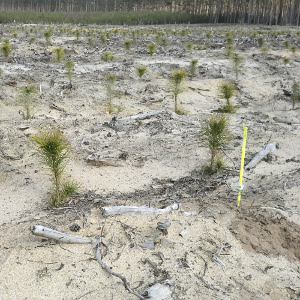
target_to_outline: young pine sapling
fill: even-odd
[[[295,82],[294,82],[292,86],[292,93],[291,97],[292,101],[292,107],[294,111],[295,107],[296,102],[300,100],[300,88],[299,83]]]
[[[44,129],[32,136],[32,141],[35,143],[36,149],[41,161],[49,170],[51,175],[52,185],[50,199],[50,205],[57,207],[61,206],[66,198],[70,196],[74,196],[77,192],[79,187],[78,183],[72,180],[65,180],[65,169],[71,153],[71,146],[65,135],[61,131],[54,129]]]
[[[69,60],[65,62],[65,66],[68,78],[71,84],[72,81],[72,79],[74,72],[74,62],[70,60]]]
[[[115,87],[116,76],[115,74],[107,73],[105,76],[105,83],[107,94],[107,110],[110,115],[113,111],[112,98],[114,93]]]
[[[20,112],[25,120],[31,119],[33,115],[32,111],[34,102],[34,96],[37,92],[37,90],[33,85],[29,85],[21,88],[20,97],[20,102],[24,109],[24,111],[20,111]]]
[[[223,114],[214,114],[205,120],[205,122],[201,129],[202,129],[203,135],[200,136],[200,139],[203,145],[209,148],[210,154],[210,160],[208,165],[204,167],[204,172],[208,174],[213,174],[217,172],[225,167],[223,159],[222,150],[224,146],[228,145],[232,138],[229,129],[229,121],[227,117]]]
[[[137,74],[139,78],[143,78],[142,77],[147,71],[147,66],[142,65],[137,67],[136,68]]]
[[[169,91],[173,94],[174,98],[174,109],[175,113],[181,115],[185,113],[178,107],[178,95],[184,91],[185,89],[184,79],[186,78],[186,71],[182,69],[177,69],[179,70],[174,70],[171,72],[171,76],[169,80]]]
[[[233,113],[237,110],[235,108],[230,101],[230,99],[234,96],[235,90],[235,85],[231,83],[227,82],[223,82],[220,86],[220,90],[222,98],[226,99],[226,104],[220,111],[227,113]]]

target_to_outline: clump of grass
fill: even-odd
[[[20,112],[22,113],[24,119],[27,120],[32,118],[32,112],[34,101],[34,97],[33,97],[37,92],[36,88],[32,85],[28,85],[26,86],[21,88],[20,93],[20,102],[24,109],[25,110]]]
[[[5,39],[3,40],[4,44],[2,45],[1,46],[1,51],[3,55],[6,59],[7,60],[8,60],[10,53],[11,55],[12,49],[12,45],[11,47],[9,39]]]
[[[148,44],[147,46],[150,56],[153,56],[157,49],[157,48],[156,44],[152,43]]]
[[[235,90],[235,85],[232,83],[227,82],[223,82],[220,86],[220,90],[222,98],[226,99],[226,104],[219,110],[222,112],[229,113],[233,113],[237,110],[235,108],[230,101],[230,99],[234,96]]]
[[[69,60],[65,62],[65,66],[68,78],[70,82],[71,83],[74,72],[74,62],[71,60]]]
[[[31,139],[35,143],[36,149],[42,163],[47,167],[50,172],[52,184],[50,199],[51,206],[59,207],[59,206],[63,205],[64,201],[67,197],[71,196],[77,193],[79,186],[79,184],[74,181],[69,180],[65,180],[65,176],[64,172],[71,153],[71,147],[69,142],[66,137],[61,131],[54,129],[44,129],[33,135]]]
[[[201,129],[202,129],[203,135],[200,136],[201,143],[209,149],[210,153],[210,157],[209,164],[203,168],[204,173],[211,175],[223,169],[225,165],[223,160],[222,149],[224,146],[228,145],[232,138],[229,129],[229,121],[227,117],[223,114],[214,114],[205,120],[205,122]]]
[[[143,65],[139,66],[136,67],[137,74],[139,78],[142,78],[143,76],[147,71],[147,67]]]
[[[177,69],[179,70],[174,70],[171,72],[171,76],[168,83],[169,85],[169,91],[173,94],[174,98],[174,109],[175,113],[181,114],[182,110],[178,108],[178,95],[184,91],[185,89],[184,80],[186,77],[186,71],[182,69]]]
[[[62,47],[58,47],[53,50],[53,55],[57,62],[61,62],[63,59],[65,55],[64,49]]]
[[[189,66],[189,70],[191,79],[192,79],[196,76],[197,68],[198,60],[196,59],[192,59]]]
[[[292,108],[294,111],[295,107],[296,102],[300,100],[300,88],[299,83],[295,82],[293,82],[292,89],[292,93],[291,97],[292,103]]]
[[[104,52],[101,56],[101,60],[106,61],[104,62],[111,61],[115,60],[115,57],[112,53],[108,52]]]

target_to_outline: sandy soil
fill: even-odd
[[[94,258],[95,251],[88,245],[75,245],[65,244],[32,235],[29,229],[32,225],[41,224],[60,231],[89,237],[102,236],[104,245],[103,261],[116,272],[123,274],[135,291],[141,294],[152,285],[160,283],[172,294],[150,299],[300,299],[300,203],[299,199],[300,127],[299,102],[292,111],[291,97],[284,94],[293,81],[300,81],[300,55],[284,48],[284,41],[300,46],[297,28],[208,26],[122,27],[119,33],[111,34],[107,46],[94,37],[95,45],[89,47],[88,38],[110,27],[84,27],[78,42],[71,32],[76,26],[67,25],[55,27],[51,46],[46,47],[43,33],[47,26],[35,25],[30,27],[37,29],[36,40],[29,44],[31,33],[26,38],[27,25],[1,25],[3,38],[10,38],[14,31],[18,37],[12,40],[13,51],[8,61],[1,57],[0,130],[0,299],[138,299],[125,289],[122,281],[103,270]],[[230,30],[235,33],[236,52],[246,59],[237,83],[238,91],[233,100],[238,109],[236,113],[230,115],[230,129],[234,137],[230,146],[224,150],[227,167],[221,175],[205,176],[199,172],[209,157],[208,150],[199,143],[199,136],[204,120],[224,104],[217,89],[222,81],[235,79],[231,62],[226,55],[226,43],[225,32]],[[81,193],[76,197],[68,200],[62,208],[50,208],[47,201],[50,184],[47,172],[39,162],[29,136],[44,126],[57,127],[63,131],[71,142],[74,152],[67,171],[75,179],[81,183]],[[248,128],[246,163],[269,142],[277,142],[280,147],[254,168],[244,172],[244,189],[240,209],[236,208],[238,178],[244,123]],[[187,113],[181,117],[173,112],[173,99],[167,88],[168,79],[172,69],[187,68],[192,58],[199,61],[196,78],[186,80],[186,89],[179,97],[180,105]],[[180,209],[165,215],[103,217],[100,207],[115,205],[144,205],[161,208],[175,202],[180,203]],[[19,101],[19,92],[29,81],[40,89],[34,103],[34,119],[24,120],[20,111],[24,110]],[[51,52],[58,46],[64,47],[67,59],[75,61],[75,72],[70,89],[63,63],[56,63]],[[117,74],[116,93],[113,98],[114,114],[106,113],[105,74],[109,72]],[[170,43],[166,51],[159,44],[156,54],[150,58],[146,45],[156,39],[152,31],[161,28]],[[127,121],[114,128],[108,126],[113,117],[119,118],[164,109],[162,114],[140,121]],[[89,155],[107,150],[102,157],[118,166],[97,165],[86,162]],[[257,43],[257,36],[252,35],[254,30],[261,30],[269,50],[269,54],[262,54]],[[124,50],[123,41],[131,38],[131,31],[137,29],[141,32],[131,50]],[[158,222],[171,221],[166,236],[156,229]],[[117,59],[111,62],[101,62],[101,53],[111,51]],[[142,79],[137,77],[135,67],[146,64],[148,71]],[[156,249],[144,249],[139,244],[153,240]],[[188,41],[198,47],[188,52],[183,45]],[[75,223],[81,229],[75,233],[70,229]],[[213,29],[213,37],[208,39],[205,33]],[[289,57],[290,61],[286,66],[282,61],[282,57]],[[187,35],[171,34],[186,29]]]

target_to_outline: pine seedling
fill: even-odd
[[[179,70],[174,70],[171,72],[171,76],[168,83],[169,85],[169,91],[173,94],[174,98],[174,109],[175,113],[179,114],[183,114],[183,112],[182,110],[178,108],[178,95],[184,91],[185,89],[184,80],[186,77],[186,71],[182,69],[177,69]]]
[[[282,60],[285,65],[289,64],[290,63],[290,59],[287,57],[283,57]]]
[[[192,59],[189,66],[190,78],[193,79],[196,75],[197,71],[197,67],[198,61],[197,59]]]
[[[137,74],[139,78],[142,78],[143,76],[147,71],[147,67],[143,65],[141,66],[136,67]]]
[[[100,41],[104,44],[108,43],[107,42],[107,38],[105,34],[103,33],[101,33],[99,39],[100,37]]]
[[[104,52],[101,56],[101,60],[105,61],[103,62],[111,61],[115,60],[115,57],[112,53],[108,52]]]
[[[71,83],[74,72],[74,62],[70,60],[69,60],[65,62],[65,66],[68,78],[70,82]]]
[[[286,49],[289,49],[290,48],[290,44],[289,40],[285,40],[287,41],[284,41],[284,45]]]
[[[230,59],[232,57],[233,53],[233,52],[235,48],[233,45],[226,45],[225,50],[226,48],[226,54]]]
[[[132,41],[130,40],[125,40],[123,43],[126,50],[129,51],[132,47]]]
[[[186,50],[190,51],[194,48],[194,44],[189,42],[188,42],[186,43],[185,44]]]
[[[241,72],[243,68],[244,58],[235,53],[235,54],[232,55],[232,57],[233,69],[236,76],[236,81],[238,80],[238,76]]]
[[[32,85],[27,85],[29,86],[23,87],[21,88],[20,97],[20,102],[24,109],[25,110],[20,112],[22,113],[24,119],[27,120],[32,118],[32,112],[34,100],[34,94],[38,93],[37,92],[36,88]]]
[[[74,32],[75,36],[77,41],[79,41],[81,31],[78,29],[77,28]]]
[[[50,205],[57,207],[61,206],[66,198],[67,197],[76,194],[79,186],[76,182],[68,180],[64,180],[64,172],[71,153],[71,146],[67,138],[62,132],[58,130],[44,129],[33,135],[31,139],[35,143],[36,149],[41,161],[46,167],[50,171],[52,184],[50,200]]]
[[[64,49],[62,47],[58,47],[53,50],[54,53],[53,54],[57,62],[61,62],[63,59],[65,55]]]
[[[227,45],[232,45],[233,43],[233,37],[231,32],[226,32],[226,35]]]
[[[230,99],[234,96],[235,90],[235,85],[231,83],[227,82],[223,82],[220,86],[220,90],[222,98],[226,99],[226,104],[220,111],[228,113],[233,113],[237,110],[235,108],[230,101]]]
[[[105,83],[107,94],[107,110],[110,115],[113,111],[112,98],[114,93],[115,87],[116,76],[115,74],[107,73],[105,76]]]
[[[292,93],[291,97],[292,103],[292,108],[294,111],[295,107],[296,102],[300,100],[300,88],[299,83],[295,82],[294,82],[292,86]]]
[[[292,45],[290,48],[290,49],[294,55],[296,52],[297,52],[298,48],[296,45]]]
[[[206,36],[209,40],[212,36],[212,33],[213,32],[209,31],[206,33]]]
[[[53,31],[52,29],[48,29],[48,30],[44,32],[44,36],[46,40],[46,44],[48,48],[51,44],[51,36],[53,35]]]
[[[222,150],[224,146],[228,145],[232,138],[229,129],[229,121],[227,117],[223,114],[214,114],[205,120],[205,122],[201,129],[202,129],[203,135],[200,136],[201,143],[209,149],[210,153],[210,160],[208,165],[204,167],[204,172],[209,174],[213,174],[224,168],[225,166],[223,161]]]
[[[152,43],[148,44],[147,46],[150,56],[153,56],[157,49],[157,48],[156,44]]]
[[[263,46],[262,48],[261,46],[261,50],[262,54],[267,54],[269,52],[269,48],[267,46]]]
[[[164,51],[166,51],[168,47],[168,42],[167,38],[163,38],[161,41]]]
[[[259,47],[262,48],[264,45],[264,38],[263,37],[259,37],[258,40]]]
[[[10,44],[9,39],[4,39],[4,41],[3,39],[4,43],[5,44],[1,45],[1,51],[3,55],[6,59],[7,60],[8,60],[10,53],[11,55],[12,50],[12,46]]]

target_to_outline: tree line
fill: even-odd
[[[300,4],[300,0],[0,0],[0,11],[26,11],[46,13],[51,12],[65,12],[69,13],[82,12],[123,12],[146,11],[162,11],[174,13],[182,12],[190,14],[203,16],[205,20],[209,20],[210,23],[227,23],[256,24],[279,25],[299,25]]]

